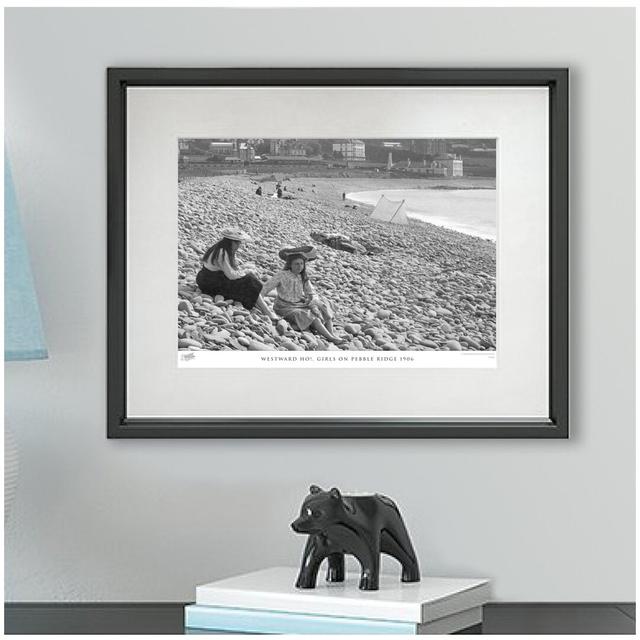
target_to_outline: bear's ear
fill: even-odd
[[[322,490],[319,486],[315,485],[311,485],[309,489],[309,492],[312,494],[316,494],[322,492]]]
[[[330,490],[330,494],[332,498],[341,500],[342,497],[340,493],[339,489],[334,487]]]

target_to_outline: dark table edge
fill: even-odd
[[[53,601],[49,602],[35,601],[11,601],[3,603],[9,608],[28,607],[106,607],[112,608],[139,607],[155,608],[160,607],[170,608],[192,604],[194,601],[178,602],[150,602],[146,601],[134,602],[107,602],[95,601],[71,602]],[[550,602],[541,601],[535,602],[525,601],[521,602],[517,601],[489,601],[484,606],[514,607],[518,606],[535,607],[539,606],[550,607],[562,607],[573,606],[578,607],[635,606],[636,602],[611,602],[607,601],[597,602],[578,602],[574,601]]]
[[[49,626],[46,635],[66,635],[87,634],[96,635],[125,633],[135,635],[145,634],[160,635],[172,635],[186,633],[182,625],[182,609],[190,602],[5,602],[4,633],[9,635],[42,634],[42,629],[31,623],[24,626],[30,616],[41,625],[43,620],[50,619],[49,625],[55,621],[57,625]],[[615,612],[620,623],[615,623],[606,634],[635,634],[635,602],[489,602],[483,606],[483,622],[458,631],[454,634],[484,634],[484,623],[497,616],[533,616],[556,617],[554,611],[566,615],[566,609],[573,609],[572,615],[579,617],[579,613],[592,609],[605,609]],[[75,615],[85,619],[83,623],[86,627],[86,617],[100,616],[109,623],[98,630],[87,631],[80,625],[67,622],[66,627],[58,627],[63,619]],[[127,631],[120,629],[115,631],[112,623],[123,615],[139,618]],[[566,631],[566,626],[557,633],[566,634],[602,633],[601,630],[586,631],[578,628]],[[494,633],[520,634],[525,632],[515,628],[511,630],[492,631]],[[141,626],[139,616],[153,618],[152,630],[145,621]],[[169,625],[164,620],[167,615],[172,619]],[[621,620],[627,620],[626,626]]]

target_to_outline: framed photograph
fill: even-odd
[[[113,68],[108,70],[108,437],[405,438],[568,437],[568,69],[156,69]]]

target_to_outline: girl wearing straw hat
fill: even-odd
[[[221,295],[228,299],[239,301],[245,308],[250,309],[257,307],[273,321],[277,321],[278,317],[266,304],[261,294],[262,284],[255,274],[249,272],[245,273],[239,269],[235,257],[238,249],[242,242],[246,242],[251,239],[246,233],[237,228],[230,228],[222,230],[222,239],[208,249],[202,257],[202,267],[196,277],[196,283],[202,292],[211,296]]]
[[[274,311],[289,322],[293,327],[303,331],[311,328],[327,340],[338,345],[345,341],[334,334],[332,321],[334,313],[330,304],[319,297],[316,293],[307,274],[306,263],[317,257],[315,248],[308,246],[294,248],[284,248],[279,253],[279,257],[285,261],[284,268],[263,285],[263,296],[275,288],[277,292],[277,297],[274,303]]]

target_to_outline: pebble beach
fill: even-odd
[[[350,208],[342,200],[342,192],[368,189],[372,183],[316,177],[293,177],[283,182],[293,199],[278,199],[254,194],[259,183],[267,194],[274,191],[275,183],[262,176],[232,175],[228,176],[181,178],[178,187],[179,244],[178,249],[178,349],[185,351],[214,350],[259,351],[344,351],[494,351],[496,336],[496,247],[494,242],[426,223],[399,225],[371,220],[371,207]],[[236,225],[251,235],[252,242],[242,245],[237,256],[240,268],[253,271],[264,281],[283,267],[277,251],[284,246],[315,245],[319,258],[308,264],[308,272],[318,294],[331,302],[335,311],[334,332],[345,339],[343,345],[332,345],[313,332],[296,330],[282,320],[275,325],[256,309],[249,311],[234,301],[202,294],[195,283],[202,253],[219,239],[221,229]],[[377,248],[375,253],[351,253],[313,242],[310,233],[341,233],[363,246]],[[267,295],[268,306],[274,300]]]

